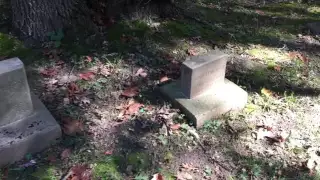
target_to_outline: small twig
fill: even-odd
[[[73,171],[69,171],[61,180],[67,180],[73,173]]]
[[[224,169],[228,171],[229,171],[231,170],[220,162],[216,160],[212,157],[211,157],[209,153],[208,154],[205,148],[200,141],[201,140],[197,140],[197,142],[203,151],[205,155],[206,155],[208,159],[212,161],[214,163],[218,165]]]
[[[70,79],[70,75],[73,73],[75,66],[75,65],[74,65],[68,75],[68,83]]]
[[[69,77],[73,71],[75,67],[75,65],[74,65],[69,73]]]

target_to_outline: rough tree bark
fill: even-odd
[[[12,18],[13,28],[18,35],[23,39],[30,39],[38,41],[45,41],[48,37],[48,33],[57,31],[61,29],[66,25],[70,24],[74,18],[74,17],[83,16],[82,12],[86,9],[86,0],[11,0]],[[85,24],[86,20],[81,23]]]
[[[48,40],[48,33],[56,32],[70,25],[74,27],[75,24],[82,24],[88,29],[93,29],[96,27],[90,16],[96,16],[97,12],[101,11],[100,13],[104,16],[108,17],[112,14],[119,14],[127,6],[135,5],[138,6],[152,2],[158,3],[173,2],[173,0],[0,0],[1,1],[11,1],[12,25],[14,32],[23,40],[29,42],[36,42]],[[91,10],[97,11],[94,14]]]

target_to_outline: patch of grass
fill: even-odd
[[[76,83],[78,84],[80,88],[90,90],[92,90],[96,92],[100,91],[104,88],[104,84],[108,81],[107,80],[106,78],[100,78],[95,81],[89,81],[81,80]]]
[[[245,108],[244,111],[244,112],[248,114],[252,113],[260,108],[259,107],[259,106],[256,105],[252,103],[248,103]]]
[[[171,172],[166,169],[159,169],[159,173],[163,176],[165,180],[176,180],[176,178],[174,174],[174,173]]]
[[[170,35],[170,36],[177,37],[181,38],[188,37],[196,36],[200,34],[199,28],[196,27],[198,26],[193,26],[192,24],[183,22],[184,21],[170,21],[164,24],[164,29],[166,29]]]
[[[254,82],[258,83],[262,83],[265,82],[265,81],[268,77],[267,78],[268,74],[265,70],[261,69],[262,70],[254,70],[252,73],[252,74],[254,78]]]
[[[217,41],[219,41],[223,38],[219,36],[219,32],[215,32],[211,27],[206,27],[203,25],[195,22],[184,20],[177,20],[175,21],[171,21],[163,22],[161,25],[161,30],[160,32],[153,35],[153,39],[159,41],[164,44],[169,44],[169,46],[171,42],[170,39],[180,39],[185,38],[200,37],[204,39],[213,39]]]
[[[160,135],[157,137],[159,141],[160,141],[162,145],[167,145],[168,143],[168,141],[167,137],[163,135]]]
[[[30,54],[30,50],[26,48],[25,47],[22,42],[11,36],[6,34],[0,33],[0,56],[9,57],[18,57],[22,58],[27,56]]]
[[[222,123],[221,121],[217,120],[208,120],[210,121],[206,121],[203,126],[202,129],[207,132],[214,133],[221,127]]]
[[[132,166],[134,172],[144,172],[148,170],[151,164],[150,158],[148,154],[147,153],[139,152],[135,152],[137,153],[132,153],[128,154],[126,159],[127,165],[128,166]]]
[[[320,15],[320,7],[318,6],[311,6],[313,7],[309,7],[307,10],[307,11],[316,15]]]
[[[312,19],[313,18],[319,18],[317,17],[316,17],[316,13],[314,14],[313,15],[314,11],[317,12],[317,6],[311,7],[307,6],[309,5],[298,3],[293,2],[289,3],[280,3],[272,4],[259,8],[261,10],[265,10],[266,14],[270,16],[286,17],[290,17],[294,16],[296,18],[308,18]]]
[[[121,180],[123,179],[120,172],[119,173],[119,168],[120,158],[116,157],[108,157],[101,161],[97,162],[94,167],[93,170],[93,175],[94,179],[115,180]]]
[[[128,21],[122,21],[116,24],[109,29],[108,28],[107,39],[110,43],[109,50],[115,52],[121,52],[136,51],[137,46],[140,46],[147,38],[151,36],[151,32],[152,32],[148,24],[143,21],[137,20],[132,21],[126,20]]]
[[[257,32],[260,36],[261,37],[268,37],[268,39],[265,38],[259,40],[271,40],[272,42],[272,39],[284,41],[288,41],[293,40],[296,38],[296,35],[291,32],[286,31],[287,28],[288,30],[295,29],[301,29],[300,26],[301,25],[297,23],[297,25],[277,25],[277,28],[273,27],[265,27],[267,26],[260,27],[258,31]]]
[[[211,31],[215,31],[216,37],[222,36],[224,41],[233,41],[244,44],[252,43],[270,45],[277,45],[281,41],[292,41],[299,32],[300,34],[304,24],[311,21],[320,20],[320,16],[314,14],[307,11],[308,6],[297,3],[275,3],[271,5],[262,7],[248,6],[239,4],[237,5],[231,3],[230,6],[221,8],[219,5],[205,7],[202,5],[194,6],[189,10],[202,20],[206,20],[211,23],[214,28],[208,27]],[[260,9],[260,13],[256,11]]]
[[[140,175],[136,175],[134,178],[134,180],[149,180],[149,176],[144,174],[138,174]]]
[[[262,177],[267,177],[267,179],[281,179],[281,174],[278,173],[281,168],[282,168],[282,164],[276,163],[266,163],[268,162],[261,159],[252,158],[248,157],[250,158],[244,158],[243,161],[244,165],[238,175],[239,178],[245,180]]]
[[[115,25],[111,28],[108,31],[108,36],[107,34],[108,39],[114,41],[118,41],[125,36],[131,36],[141,38],[145,37],[151,30],[147,23],[146,23],[143,21],[137,20],[131,21],[127,20],[129,21],[122,21]]]
[[[30,175],[33,177],[40,180],[58,180],[57,176],[56,178],[57,170],[55,167],[42,167],[40,168],[39,168],[33,173]]]
[[[297,102],[297,98],[292,91],[291,93],[286,92],[285,91],[284,96],[286,102],[289,106],[292,105],[296,104]]]
[[[273,63],[277,62],[288,61],[290,60],[289,56],[283,52],[275,50],[271,48],[269,48],[262,46],[258,46],[256,47],[248,50],[245,52],[252,56],[258,59],[262,60],[267,63],[269,62],[273,62]]]

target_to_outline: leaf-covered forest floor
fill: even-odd
[[[109,180],[128,179],[144,180],[153,178],[158,179],[182,179],[320,179],[317,172],[320,167],[320,98],[320,46],[319,37],[312,35],[306,27],[307,23],[320,21],[320,6],[315,4],[277,3],[261,5],[228,1],[221,2],[212,0],[176,4],[185,11],[168,7],[156,8],[150,7],[110,21],[107,29],[101,28],[99,33],[92,34],[84,33],[80,27],[78,33],[59,33],[49,35],[52,41],[44,45],[42,49],[28,49],[8,33],[0,33],[0,59],[17,56],[25,62],[29,81],[32,91],[38,95],[62,127],[64,133],[61,141],[39,154],[27,155],[25,159],[15,164],[2,168],[0,179],[105,179]],[[180,66],[187,56],[205,53],[216,48],[220,49],[231,55],[228,65],[226,77],[245,89],[249,94],[248,104],[243,111],[226,115],[218,119],[208,120],[204,127],[196,130],[189,121],[158,92],[158,87],[168,82],[178,79]],[[165,18],[157,16],[155,12],[165,14]]]

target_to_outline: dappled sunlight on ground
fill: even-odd
[[[20,165],[30,161],[30,157],[4,169],[9,171],[10,177],[23,179],[31,177],[59,179],[69,173],[71,168],[80,168],[82,172],[90,171],[94,178],[117,179],[132,178],[149,179],[153,174],[160,173],[168,179],[173,179],[177,176],[186,179],[227,179],[278,179],[282,178],[307,179],[309,171],[319,168],[319,123],[320,63],[319,39],[305,31],[305,24],[319,19],[318,7],[298,4],[271,4],[259,7],[230,3],[204,3],[187,3],[185,16],[179,11],[177,17],[165,19],[144,14],[119,20],[102,35],[67,34],[59,43],[51,42],[39,53],[20,55],[25,49],[8,36],[0,33],[0,58],[18,56],[29,61],[35,54],[43,59],[35,63],[28,63],[27,71],[31,88],[44,102],[64,130],[64,135],[60,143],[38,155],[31,156],[38,162],[34,167],[20,168]],[[218,47],[233,57],[228,61],[226,77],[245,89],[249,94],[248,104],[242,112],[234,114],[228,114],[221,118],[208,121],[202,129],[196,130],[178,110],[171,107],[170,103],[161,96],[157,89],[162,84],[180,77],[180,66],[186,57],[206,53]],[[53,45],[62,43],[58,48]]]

